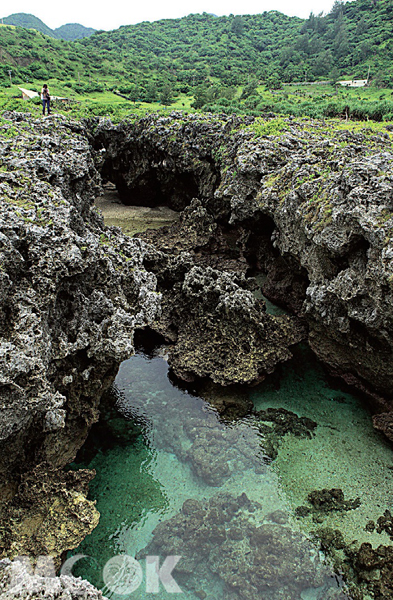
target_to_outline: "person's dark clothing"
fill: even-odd
[[[45,106],[47,106],[47,113],[50,114],[50,98],[45,98],[42,100],[43,108],[43,115],[45,115]]]
[[[44,86],[41,91],[41,96],[43,107],[43,115],[45,115],[45,106],[47,106],[47,113],[50,114],[50,95],[49,90],[47,86]]]

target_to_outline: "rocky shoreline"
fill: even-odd
[[[72,461],[98,416],[100,398],[112,382],[120,362],[132,354],[134,330],[150,327],[171,343],[169,360],[175,374],[182,379],[207,378],[222,385],[258,382],[291,356],[290,346],[305,338],[331,372],[367,394],[373,407],[375,426],[393,440],[392,381],[393,310],[392,175],[393,151],[388,133],[352,132],[311,121],[284,120],[273,136],[261,135],[253,118],[173,114],[167,117],[154,115],[115,126],[101,119],[77,124],[59,116],[43,121],[24,114],[6,113],[0,122],[0,399],[0,502],[1,558],[11,559],[20,554],[54,554],[58,561],[94,528],[100,516],[86,496],[89,472],[64,473],[63,468]],[[102,178],[115,184],[123,203],[181,210],[179,223],[131,239],[116,228],[106,228],[93,200],[102,190]],[[254,297],[252,275],[265,274],[262,292],[293,314],[277,317],[266,314],[264,303]],[[1,576],[5,582],[11,567],[3,561]]]
[[[155,277],[143,268],[145,244],[105,229],[102,219],[94,208],[94,198],[100,190],[100,180],[84,130],[80,125],[55,118],[51,121],[33,120],[29,115],[13,114],[3,116],[0,131],[0,257],[0,323],[1,331],[0,354],[0,482],[0,557],[53,555],[59,563],[64,552],[77,545],[97,524],[99,515],[93,503],[85,498],[91,473],[64,473],[63,467],[72,461],[85,440],[92,424],[97,420],[100,397],[112,382],[120,362],[133,353],[133,331],[151,322],[159,308]]]
[[[180,224],[144,237],[162,250],[177,255],[192,250],[195,259],[211,266],[217,256],[236,259],[238,271],[241,260],[247,269],[267,274],[263,290],[266,296],[298,315],[307,326],[309,343],[317,355],[333,372],[362,391],[368,391],[377,412],[388,412],[392,394],[392,301],[393,297],[392,188],[391,166],[393,158],[389,134],[366,128],[359,132],[346,130],[344,126],[331,127],[324,122],[284,120],[275,136],[257,136],[258,129],[252,119],[174,114],[169,117],[149,116],[132,125],[125,123],[115,127],[106,121],[95,130],[94,145],[103,151],[102,173],[116,183],[121,198],[139,196],[150,180],[151,185],[147,192],[150,205],[164,199],[169,207],[178,208],[184,205],[186,187],[190,198],[196,195],[199,203],[193,211],[187,208]],[[177,177],[182,183],[176,188]]]

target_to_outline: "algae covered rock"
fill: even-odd
[[[276,317],[267,314],[263,303],[257,300],[252,293],[239,286],[234,275],[213,269],[194,266],[184,275],[184,279],[173,286],[172,290],[163,291],[163,319],[154,325],[159,332],[175,341],[174,347],[170,350],[169,361],[175,374],[186,381],[191,381],[197,376],[202,378],[208,377],[213,381],[222,385],[237,383],[251,383],[263,380],[266,374],[273,372],[276,365],[289,359],[291,355],[288,347],[300,341],[304,336],[304,330],[297,320],[286,316]]]
[[[314,431],[317,426],[316,422],[306,417],[300,417],[296,414],[283,408],[269,408],[265,410],[256,411],[254,416],[261,438],[261,444],[267,455],[274,459],[277,457],[278,449],[282,439],[285,435],[290,434],[296,437],[303,437],[310,438],[314,436]]]
[[[23,475],[14,495],[10,501],[0,508],[0,529],[1,533],[0,558],[14,558],[18,556],[44,556],[59,557],[65,552],[79,545],[81,539],[90,533],[98,524],[99,514],[95,507],[95,503],[86,499],[89,483],[96,473],[83,470],[66,472],[55,470],[44,464],[36,468],[28,474]]]
[[[201,581],[206,581],[206,593],[210,590],[214,599],[214,577],[218,577],[224,587],[223,594],[232,600],[289,600],[300,597],[302,591],[323,587],[327,598],[334,589],[334,585],[329,586],[329,569],[323,565],[317,551],[305,536],[289,527],[275,523],[256,524],[254,514],[260,510],[260,504],[251,501],[244,493],[237,497],[221,493],[207,501],[187,500],[178,514],[157,526],[153,533],[153,541],[137,555],[141,558],[147,554],[174,555],[182,556],[174,572],[175,579],[187,589],[201,590]]]
[[[298,517],[304,517],[311,514],[315,522],[322,522],[325,516],[331,512],[338,512],[354,510],[360,506],[361,502],[359,498],[348,500],[345,499],[344,493],[340,488],[327,489],[326,488],[319,490],[314,490],[308,494],[307,500],[311,507],[307,506],[298,506],[295,511]]]
[[[309,329],[309,341],[313,350],[334,372],[361,389],[392,397],[392,317],[393,303],[392,280],[392,233],[393,229],[391,165],[393,158],[391,138],[385,133],[341,131],[318,121],[295,122],[291,120],[274,140],[267,138],[245,140],[236,146],[234,164],[239,167],[236,176],[228,169],[216,196],[221,205],[225,198],[231,208],[230,224],[248,225],[254,231],[249,243],[267,277],[264,289],[267,296],[292,308],[306,319]],[[253,223],[267,223],[270,227],[270,243],[266,244]],[[379,398],[374,397],[374,406],[380,411]]]
[[[370,543],[362,543],[359,550],[355,556],[354,567],[360,582],[364,584],[376,600],[382,600],[393,597],[393,547],[380,545],[375,550]]]

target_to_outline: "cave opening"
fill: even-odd
[[[330,260],[333,266],[335,277],[339,273],[351,267],[360,272],[364,272],[367,266],[368,260],[368,252],[370,248],[370,243],[362,234],[356,234],[351,237],[347,245],[343,247],[340,254],[333,254],[330,256]]]
[[[278,229],[273,219],[268,215],[261,213],[254,219],[246,222],[242,225],[249,232],[244,245],[244,254],[249,266],[246,276],[255,278],[262,294],[276,305],[298,315],[302,312],[303,303],[306,297],[306,291],[309,284],[309,278],[306,269],[302,266],[297,258],[289,254],[281,254],[276,243],[279,234]]]
[[[211,198],[220,184],[221,178],[220,170],[210,154],[200,157],[191,156],[189,160],[184,157],[179,149],[173,151],[154,148],[147,140],[142,146],[140,141],[125,142],[116,144],[102,144],[106,152],[106,157],[100,169],[103,180],[115,184],[120,202],[127,206],[140,206],[154,208],[162,205],[179,212],[189,205],[193,198],[206,199]]]
[[[164,177],[157,169],[151,168],[140,176],[136,178],[131,182],[127,182],[124,177],[116,177],[113,182],[116,186],[119,198],[122,203],[127,206],[141,206],[153,208],[160,206],[167,206],[173,210],[180,211],[184,209],[190,203],[193,198],[198,196],[199,192],[199,187],[192,173],[177,173],[168,177]]]

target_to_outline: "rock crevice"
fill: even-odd
[[[323,122],[287,119],[276,135],[258,137],[258,124],[253,119],[206,115],[200,116],[174,113],[167,117],[149,116],[135,124],[123,124],[117,128],[103,123],[96,129],[96,144],[106,144],[106,165],[116,163],[117,139],[121,140],[121,156],[130,137],[130,152],[138,135],[138,145],[146,149],[139,168],[133,163],[124,176],[132,183],[138,168],[143,170],[158,150],[166,155],[167,163],[160,176],[168,183],[176,176],[194,171],[195,178],[199,172],[198,162],[209,153],[219,174],[214,183],[207,177],[205,186],[197,191],[201,209],[210,223],[212,240],[205,247],[205,256],[214,247],[222,234],[232,232],[233,258],[247,259],[249,267],[266,275],[262,290],[268,297],[295,312],[307,324],[310,344],[317,355],[332,371],[374,398],[374,407],[379,411],[391,405],[393,367],[392,338],[393,296],[392,201],[393,181],[390,175],[393,155],[389,133],[376,133],[366,127],[361,134],[343,130],[342,126],[330,128]],[[166,251],[179,253],[187,241],[174,242],[173,228],[164,235],[157,234],[150,239]],[[196,211],[188,221],[186,232],[197,229],[200,217]],[[194,246],[194,259],[201,261],[201,251]],[[187,200],[190,206],[194,189]]]

